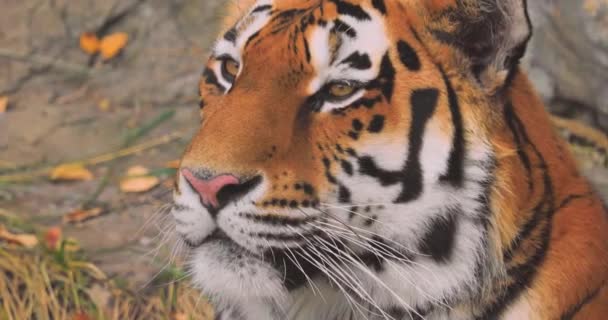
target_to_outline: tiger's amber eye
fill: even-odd
[[[226,78],[228,80],[232,82],[236,77],[238,74],[240,66],[238,62],[232,59],[228,59],[224,60],[222,68],[223,74]]]
[[[347,83],[335,83],[337,84],[332,84],[329,89],[329,92],[332,97],[337,98],[344,98],[349,96],[353,94],[356,88],[352,86]]]

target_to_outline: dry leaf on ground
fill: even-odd
[[[105,61],[117,56],[126,45],[128,41],[128,34],[123,32],[119,32],[103,37],[100,44],[100,49],[101,55]]]
[[[100,49],[100,41],[97,36],[93,33],[87,32],[83,33],[82,33],[79,40],[80,44],[80,48],[86,53],[91,55],[97,53]]]
[[[137,193],[146,192],[154,188],[159,185],[160,181],[158,177],[152,176],[141,176],[139,177],[128,177],[124,179],[120,182],[120,190],[126,193]]]
[[[33,248],[38,244],[38,240],[36,236],[29,234],[14,234],[9,231],[2,225],[0,225],[0,240],[5,241],[12,244],[16,244],[28,248]]]
[[[80,223],[92,218],[102,215],[101,214],[105,211],[101,208],[97,207],[97,208],[88,209],[88,210],[79,209],[69,213],[63,217],[63,222],[66,223]]]
[[[179,312],[177,312],[172,315],[172,320],[188,320],[189,318],[187,314]]]
[[[44,235],[44,242],[47,248],[52,249],[57,249],[59,246],[62,235],[62,231],[60,227],[52,227],[47,230]]]
[[[6,111],[8,107],[8,97],[6,96],[0,96],[0,114],[6,112]]]
[[[50,179],[54,181],[60,181],[67,180],[72,181],[93,180],[93,174],[86,168],[82,165],[76,164],[59,165],[53,169],[50,174]]]
[[[127,170],[126,178],[122,179],[120,183],[120,190],[126,193],[139,193],[148,191],[154,188],[161,183],[158,177],[148,175],[149,170],[142,166],[138,165],[131,167]]]
[[[150,172],[149,171],[146,167],[139,165],[138,165],[130,167],[127,171],[127,177],[145,176],[146,175]]]
[[[105,98],[98,103],[98,109],[101,111],[106,112],[110,110],[111,104],[109,99]]]

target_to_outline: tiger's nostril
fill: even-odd
[[[242,181],[238,178],[232,175],[227,174],[215,176],[207,179],[198,176],[188,169],[182,169],[181,172],[184,177],[192,187],[199,195],[203,205],[208,208],[211,212],[216,213],[222,207],[230,202],[235,201],[249,192],[261,182],[261,176],[256,176],[252,178]]]

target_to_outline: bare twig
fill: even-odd
[[[10,50],[4,49],[0,49],[0,58],[4,58],[6,59],[20,61],[28,63],[35,64],[52,67],[53,68],[65,72],[80,75],[90,75],[93,71],[86,66],[70,63],[46,56],[37,54],[27,54],[16,52]]]
[[[121,158],[133,155],[149,149],[163,145],[184,137],[184,132],[176,132],[168,134],[141,144],[136,145],[113,152],[78,161],[67,162],[59,165],[82,165],[86,166],[95,165],[112,161]],[[11,183],[31,181],[36,178],[48,175],[55,166],[49,166],[29,172],[16,174],[2,175],[0,177],[0,183]]]

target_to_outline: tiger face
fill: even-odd
[[[214,45],[200,84],[201,127],[182,157],[172,211],[179,236],[191,247],[190,267],[194,281],[212,300],[225,319],[342,319],[353,318],[406,319],[414,317],[469,319],[487,311],[485,306],[475,306],[472,301],[482,301],[498,285],[488,279],[498,279],[503,273],[496,251],[505,232],[496,229],[491,198],[496,194],[500,162],[496,128],[506,127],[500,115],[531,29],[523,1],[313,0],[258,1],[236,2],[236,17]]]

